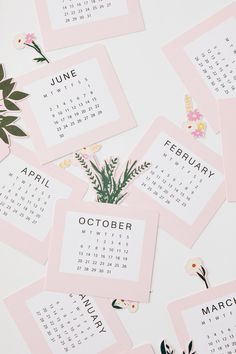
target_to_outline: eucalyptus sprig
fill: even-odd
[[[97,165],[91,160],[87,163],[81,154],[77,153],[76,152],[75,157],[80,163],[86,174],[90,180],[93,188],[96,192],[97,196],[97,201],[103,203],[116,204],[120,203],[127,194],[126,190],[128,186],[133,180],[150,167],[150,162],[145,162],[141,165],[137,165],[137,161],[132,162],[128,161],[126,165],[125,169],[118,179],[116,177],[116,172],[119,162],[119,158],[112,158],[108,161],[105,160],[104,165],[101,167]]]
[[[26,133],[16,125],[11,123],[13,123],[19,118],[16,116],[12,116],[10,112],[15,111],[21,111],[15,102],[23,99],[29,95],[25,93],[20,91],[14,91],[15,83],[12,78],[8,79],[4,79],[5,76],[3,66],[4,65],[0,64],[0,114],[0,130],[0,138],[7,144],[9,144],[9,135],[18,136],[26,136]]]

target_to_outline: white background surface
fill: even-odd
[[[106,45],[124,90],[138,123],[138,128],[111,139],[103,143],[103,149],[98,154],[99,160],[111,156],[120,156],[123,162],[157,115],[164,115],[180,126],[185,119],[184,96],[187,92],[172,68],[166,60],[161,51],[161,46],[167,42],[231,2],[230,0],[140,0],[146,25],[146,31],[117,38],[101,41]],[[203,290],[204,286],[201,281],[186,274],[184,267],[187,260],[193,256],[202,257],[209,272],[209,278],[212,286],[235,279],[236,273],[235,241],[236,229],[235,221],[236,211],[235,204],[225,203],[192,249],[187,249],[164,231],[159,230],[152,290],[151,303],[146,305],[141,305],[139,311],[135,314],[130,314],[125,311],[119,313],[135,345],[151,342],[158,354],[160,341],[165,338],[179,350],[178,344],[165,306],[173,300]],[[31,49],[16,50],[11,41],[17,33],[28,32],[34,32],[37,36],[37,43],[42,44],[42,39],[40,33],[33,0],[0,0],[0,62],[5,64],[8,77],[21,75],[37,68],[37,64],[32,61],[35,56]],[[1,244],[0,249],[0,295],[1,299],[41,277],[45,272],[45,268],[11,248]],[[6,354],[29,354],[28,348],[1,301],[0,306],[0,352]],[[83,49],[90,45],[74,47],[47,53],[52,61]],[[220,139],[209,128],[204,142],[213,149],[221,153]],[[87,199],[94,199],[92,192]]]

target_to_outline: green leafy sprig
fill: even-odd
[[[174,350],[169,346],[165,340],[164,339],[161,343],[160,350],[161,350],[161,354],[173,354],[174,352]],[[183,354],[196,354],[195,350],[194,352],[193,349],[193,341],[191,341],[188,346],[188,350],[187,352],[183,351]]]
[[[166,342],[164,339],[161,343],[160,350],[161,348],[161,354],[173,354],[174,352]]]
[[[34,49],[38,54],[39,52],[40,57],[34,58],[33,60],[39,63],[40,62],[44,62],[45,60],[48,64],[49,62],[49,61],[46,57],[42,52],[42,51],[38,45],[37,45],[35,41],[32,41],[32,44],[25,43],[25,45],[29,47]]]
[[[90,160],[88,164],[80,153],[76,153],[75,157],[77,158],[89,179],[91,183],[93,188],[96,192],[97,196],[97,201],[103,203],[116,204],[120,203],[127,194],[125,191],[130,183],[143,172],[150,167],[150,163],[146,162],[140,165],[137,165],[137,160],[132,163],[129,161],[127,162],[125,170],[120,176],[117,180],[115,175],[119,161],[119,158],[113,158],[109,161],[105,161],[104,166],[100,167]]]
[[[10,115],[6,114],[13,111],[15,112],[20,110],[16,103],[16,101],[22,100],[29,95],[25,93],[20,91],[13,91],[16,83],[14,82],[12,78],[8,79],[4,79],[5,76],[3,66],[4,65],[0,64],[0,93],[2,92],[0,99],[0,113],[0,138],[7,144],[9,144],[9,135],[18,136],[26,136],[26,133],[17,126],[11,123],[17,121],[18,117]]]

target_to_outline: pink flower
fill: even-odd
[[[34,41],[35,37],[36,36],[32,33],[27,33],[25,39],[25,44],[30,44]]]
[[[205,132],[203,130],[197,129],[195,130],[191,133],[195,138],[204,137],[205,136]]]
[[[187,116],[190,121],[195,121],[199,120],[203,117],[201,113],[196,109],[187,113],[189,114]]]

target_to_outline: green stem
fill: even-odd
[[[33,41],[32,40],[33,45],[32,45],[25,43],[25,45],[32,48],[38,52],[45,60],[48,64],[49,62],[49,61],[41,51],[42,50],[38,49],[34,46],[37,44]]]

